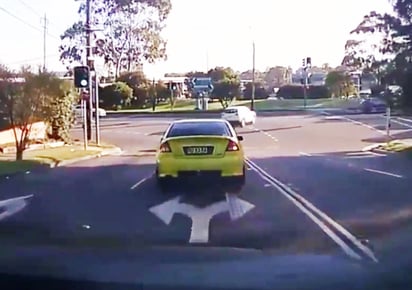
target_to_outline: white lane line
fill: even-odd
[[[367,128],[378,132],[383,135],[386,135],[386,132],[382,130],[375,128],[375,127],[362,122],[351,119],[347,117],[341,117],[344,119],[355,124],[362,126]]]
[[[320,227],[322,231],[332,239],[336,244],[340,246],[343,251],[349,256],[355,259],[361,260],[362,258],[354,251],[339,237],[323,222],[313,214],[309,210],[296,200],[282,188],[275,183],[263,173],[259,169],[255,168],[255,172],[262,176],[260,177],[270,184],[275,188],[284,196],[288,199],[299,209],[311,219],[316,225]]]
[[[130,187],[130,190],[134,190],[135,189],[141,185],[146,181],[152,177],[154,175],[150,175],[150,176],[144,178],[140,180],[136,183]]]
[[[3,208],[3,212],[0,213],[0,220],[2,220],[17,213],[25,208],[28,204],[27,200],[35,195],[32,194],[28,195],[9,199],[0,201],[0,207]]]
[[[403,122],[401,122],[397,120],[391,119],[391,122],[396,123],[396,124],[404,126],[410,129],[412,129],[412,124],[408,124]]]
[[[268,133],[262,130],[259,130],[259,131],[273,140],[273,141],[278,142],[278,139],[270,134],[271,133]]]
[[[384,171],[373,169],[368,168],[364,168],[364,170],[369,172],[376,173],[389,176],[399,178],[403,178],[403,176],[401,175],[396,174]]]
[[[386,135],[386,132],[382,130],[376,128],[372,126],[362,122],[354,120],[345,116],[336,116],[341,118],[340,119],[346,120],[355,124],[358,125],[362,126],[367,128],[378,132],[384,135]],[[333,116],[333,115],[327,112],[322,112],[326,115],[329,116]]]
[[[396,117],[397,119],[405,122],[412,123],[412,119],[409,119],[400,117]]]
[[[312,154],[304,152],[299,152],[299,155],[302,156],[312,156]]]
[[[407,119],[398,117],[392,117],[391,119],[391,123],[393,123],[404,126],[408,128],[412,129],[412,124],[403,123],[406,122],[408,122],[408,123],[412,122],[412,120]],[[381,116],[381,117],[386,119],[386,116]],[[405,121],[401,122],[398,120]]]
[[[269,174],[255,163],[249,159],[246,160],[257,173],[265,180],[270,183],[281,192],[280,193],[286,197],[311,219],[333,240],[341,247],[346,254],[357,259],[361,259],[361,257],[355,252],[327,226],[317,217],[310,212],[309,209],[316,214],[348,239],[360,250],[376,263],[378,260],[372,251],[345,228],[327,215],[302,196],[297,193],[292,189],[281,182]]]
[[[368,153],[375,156],[379,157],[383,157],[387,156],[387,154],[379,153],[371,151],[368,152]]]

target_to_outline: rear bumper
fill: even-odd
[[[225,157],[219,158],[214,158],[199,160],[200,159],[176,158],[171,155],[169,156],[165,154],[157,157],[157,173],[158,177],[171,177],[176,178],[191,175],[197,172],[201,174],[204,173],[210,173],[211,176],[227,177],[244,176],[244,158],[238,154],[234,154],[226,153]]]
[[[221,118],[229,122],[238,123],[240,123],[240,118],[237,116],[230,116],[232,117],[226,116],[222,116]]]

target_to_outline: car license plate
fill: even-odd
[[[191,147],[184,147],[184,151],[186,155],[205,155],[212,154],[213,152],[213,147],[211,146],[193,146]]]

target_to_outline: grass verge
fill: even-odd
[[[14,161],[15,155],[12,154],[0,156],[0,175],[7,175],[30,170],[41,167],[49,167],[63,161],[81,158],[89,156],[94,156],[106,149],[116,148],[110,145],[96,146],[89,146],[88,150],[84,150],[84,147],[80,145],[75,145],[71,146],[65,146],[54,148],[41,149],[24,152],[24,160],[20,161]]]
[[[180,100],[176,102],[176,103],[172,111],[170,104],[161,104],[157,106],[155,111],[152,111],[152,108],[138,109],[124,109],[116,111],[107,111],[110,113],[154,113],[152,114],[160,113],[197,112],[201,113],[203,111],[195,111],[195,100]],[[255,107],[257,111],[262,110],[300,110],[304,109],[304,99],[290,99],[276,100],[260,99],[255,101]],[[308,99],[306,103],[308,109],[323,108],[340,108],[344,109],[356,106],[357,101],[344,99],[330,98],[324,98],[322,99]],[[221,111],[223,108],[220,102],[216,101],[209,103],[208,111]],[[233,106],[244,105],[250,107],[251,101],[249,100],[235,100],[229,105]]]

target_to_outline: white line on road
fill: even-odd
[[[146,177],[140,180],[129,188],[132,190],[133,190],[140,186],[141,185],[146,181],[152,177],[153,175],[153,174],[151,175]]]
[[[386,135],[386,132],[382,130],[376,128],[372,126],[362,122],[354,120],[345,116],[340,116],[339,115],[340,119],[346,120],[355,124],[358,125],[362,126],[367,128],[378,132],[384,135]],[[333,115],[327,112],[324,112],[322,113],[328,116],[333,116]]]
[[[396,124],[404,126],[410,129],[412,129],[412,124],[407,124],[403,122],[401,122],[397,120],[391,119],[391,123],[392,122]]]
[[[262,130],[260,130],[261,132],[273,140],[273,141],[278,142],[278,139],[270,134]]]
[[[167,225],[171,223],[173,216],[177,213],[184,214],[192,220],[192,224],[189,243],[205,243],[209,242],[209,232],[210,222],[215,215],[223,212],[228,211],[232,222],[240,218],[256,206],[244,200],[243,200],[232,194],[226,194],[226,201],[219,201],[204,208],[199,208],[193,205],[184,203],[181,202],[181,196],[176,197],[161,204],[151,207],[149,210]]]
[[[387,156],[387,154],[379,153],[371,151],[368,152],[368,153],[375,156],[379,157],[383,157]]]
[[[376,173],[389,176],[399,178],[403,178],[403,176],[401,175],[396,174],[384,171],[367,168],[364,168],[364,170],[369,172]]]
[[[312,156],[312,154],[304,152],[299,152],[299,155],[302,156]]]
[[[412,119],[403,118],[401,117],[397,117],[397,119],[398,119],[405,122],[412,123]]]
[[[32,195],[25,195],[27,196],[23,196],[9,199],[0,201],[0,207],[4,209],[5,210],[1,213],[0,214],[0,220],[2,220],[8,217],[17,213],[25,208],[28,204],[27,199],[31,198],[34,196]]]
[[[283,195],[287,198],[304,213],[324,231],[335,243],[339,245],[346,254],[356,259],[363,259],[355,251],[338,236],[336,234],[330,227],[333,228],[348,239],[360,250],[372,260],[377,263],[378,261],[373,252],[347,230],[327,215],[321,211],[306,199],[284,184],[269,174],[248,158],[246,162],[266,181],[270,183]],[[324,222],[328,223],[331,226],[327,226]]]

